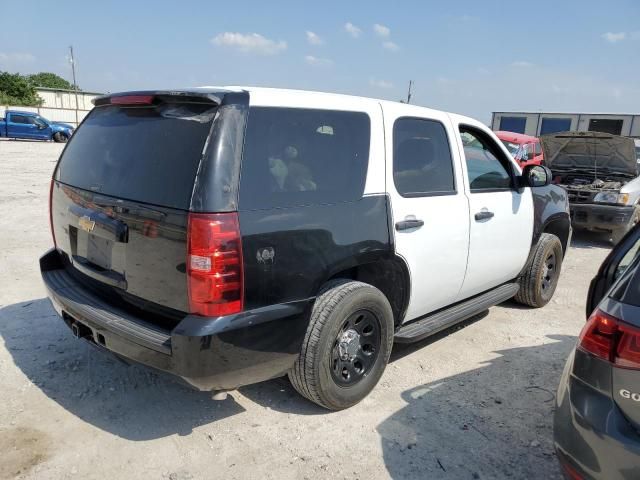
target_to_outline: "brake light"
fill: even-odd
[[[221,316],[240,312],[243,308],[243,268],[241,238],[237,213],[201,214],[189,213],[187,238],[188,248],[187,267],[189,302],[190,312],[201,316]]]
[[[583,350],[608,361],[619,367],[640,370],[640,329],[624,324],[614,317],[596,309],[590,317],[581,333],[578,347]]]
[[[53,208],[52,201],[53,191],[55,183],[55,181],[52,177],[50,184],[49,199],[49,213],[50,229],[54,245],[57,249],[57,245],[53,224]]]
[[[150,105],[153,103],[154,95],[123,95],[121,96],[115,96],[110,98],[110,103],[117,105]]]

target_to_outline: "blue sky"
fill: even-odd
[[[101,2],[65,0],[59,9],[49,1],[0,0],[0,12],[13,12],[20,22],[4,21],[0,33],[0,70],[25,72],[52,71],[70,79],[70,67],[66,58],[68,45],[74,44],[79,85],[86,90],[111,91],[145,88],[171,88],[206,85],[242,84],[323,90],[397,100],[405,96],[409,78],[415,81],[413,103],[458,112],[488,121],[493,110],[550,110],[640,112],[640,0],[554,0],[509,1],[483,0],[391,2],[341,1],[263,1]]]

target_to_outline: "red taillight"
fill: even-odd
[[[560,464],[567,480],[584,480],[584,477],[581,475],[560,450],[556,450],[557,455]]]
[[[109,103],[119,105],[150,105],[153,103],[154,95],[124,95],[122,96],[115,96],[110,98]]]
[[[640,369],[640,330],[627,324],[622,323],[616,318],[596,309],[590,317],[580,335],[579,348],[608,361],[620,367],[634,369]]]
[[[241,241],[237,213],[203,214],[189,213],[187,241],[188,245],[187,270],[190,313],[206,316],[219,316],[233,314],[243,310],[243,267]]]
[[[57,247],[57,244],[54,230],[53,221],[53,207],[52,203],[53,191],[55,183],[55,179],[54,181],[53,177],[50,183],[49,200],[49,213],[50,229],[52,236],[54,247]]]

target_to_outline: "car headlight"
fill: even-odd
[[[616,192],[598,192],[594,198],[594,202],[599,203],[621,204],[626,205],[629,199],[629,194],[626,193],[620,194]]]

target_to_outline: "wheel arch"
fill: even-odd
[[[410,278],[408,266],[402,258],[394,254],[393,256],[383,257],[374,261],[354,266],[334,273],[326,282],[339,278],[346,278],[363,282],[371,285],[377,288],[383,293],[390,303],[394,317],[394,324],[396,327],[401,324],[407,310],[410,294]]]
[[[559,238],[563,249],[563,256],[565,256],[567,251],[568,245],[570,239],[571,225],[568,216],[558,215],[547,220],[542,228],[541,233],[547,233],[552,234]]]

